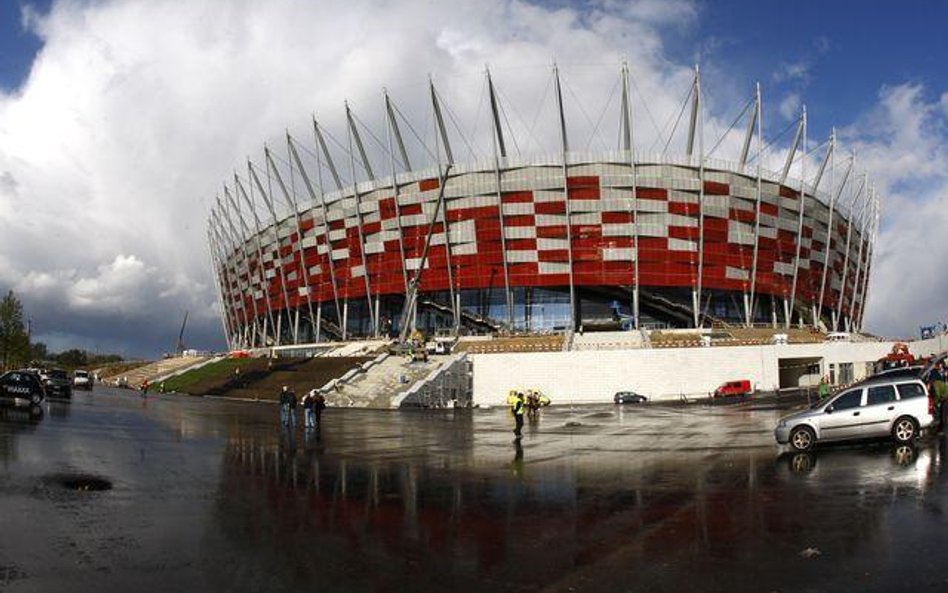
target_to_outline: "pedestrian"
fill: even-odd
[[[822,401],[829,397],[829,385],[827,377],[823,376],[820,380],[818,387],[819,400]]]
[[[149,382],[147,378],[145,378],[142,382],[140,386],[140,393],[141,397],[146,397],[149,389]]]
[[[304,427],[308,429],[315,427],[315,389],[306,393],[303,397],[301,401],[304,413]]]
[[[287,385],[284,385],[279,396],[280,414],[280,423],[285,426],[288,425],[290,410],[290,392]]]
[[[522,435],[524,408],[524,400],[523,393],[518,391],[516,398],[511,408],[511,413],[513,414],[515,422],[514,434],[516,439],[520,439]]]
[[[326,407],[326,402],[325,398],[322,394],[317,392],[314,398],[314,409],[315,425],[317,429],[321,427],[321,416],[323,411]]]
[[[931,370],[928,377],[928,384],[929,392],[934,403],[934,414],[938,433],[946,429],[946,415],[948,415],[948,386],[948,377],[946,377],[944,361],[938,361]]]
[[[288,416],[288,423],[290,427],[295,427],[296,423],[296,410],[298,401],[295,393],[291,388],[288,392],[289,409]]]

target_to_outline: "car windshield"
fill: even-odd
[[[60,379],[65,379],[67,378],[66,373],[65,371],[61,370],[53,370],[48,373],[49,377]]]

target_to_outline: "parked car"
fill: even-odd
[[[827,402],[819,402],[812,407],[781,418],[775,430],[775,438],[779,444],[789,444],[795,451],[809,451],[816,443],[885,437],[890,437],[900,444],[910,443],[934,422],[934,406],[925,384],[920,379],[909,377],[883,377],[869,379],[841,392]]]
[[[59,369],[51,369],[46,372],[45,386],[48,397],[57,397],[70,398],[72,394],[72,383],[65,370]]]
[[[649,399],[645,396],[631,391],[619,391],[614,396],[614,404],[639,403],[646,403]]]
[[[3,403],[17,407],[27,407],[41,413],[40,405],[44,402],[46,392],[38,376],[30,372],[17,370],[8,372],[0,376],[0,399]]]
[[[752,389],[750,380],[741,380],[729,381],[719,386],[713,393],[712,397],[716,398],[720,397],[741,396],[752,394]]]
[[[87,370],[75,370],[73,374],[73,387],[76,389],[91,390],[93,387],[93,377]]]

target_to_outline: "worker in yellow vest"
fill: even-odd
[[[511,408],[511,411],[514,417],[515,423],[514,433],[516,439],[520,439],[522,435],[523,419],[525,409],[523,392],[517,392],[517,396],[515,401]]]

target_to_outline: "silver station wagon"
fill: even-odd
[[[810,450],[817,442],[830,442],[891,436],[897,443],[909,443],[934,422],[933,411],[927,388],[921,380],[913,377],[891,377],[881,376],[868,379],[843,391],[826,401],[819,402],[811,408],[781,418],[775,430],[777,443],[788,444],[796,451]]]

